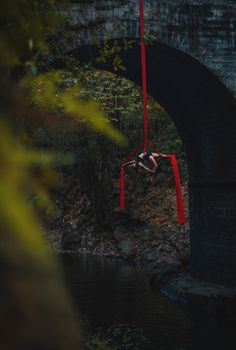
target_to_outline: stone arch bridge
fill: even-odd
[[[158,100],[172,117],[183,140],[187,154],[189,171],[191,247],[191,272],[195,277],[212,282],[231,286],[236,284],[236,103],[235,99],[236,95],[236,1],[214,0],[144,0],[145,25],[149,33],[157,38],[147,49],[147,86],[149,94]],[[111,40],[115,38],[139,38],[139,0],[86,0],[72,0],[69,11],[70,24],[74,34],[74,40],[69,49],[85,61],[91,58],[91,52],[96,57],[97,49],[90,45],[93,37],[98,36],[101,40],[108,36]],[[118,73],[141,85],[139,46],[137,42],[131,49],[121,52],[123,62],[127,71]],[[105,69],[112,70],[111,66]]]

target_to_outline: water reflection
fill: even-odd
[[[230,319],[227,324],[225,318],[194,308],[166,300],[158,291],[151,288],[148,279],[139,267],[114,259],[86,256],[63,256],[63,263],[65,270],[65,276],[76,304],[82,315],[86,315],[94,331],[106,338],[118,344],[120,349],[159,350],[185,350],[235,349],[234,330],[235,323]]]

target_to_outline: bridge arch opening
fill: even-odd
[[[236,220],[236,102],[230,92],[212,72],[194,58],[180,51],[160,43],[154,43],[146,47],[147,59],[147,85],[148,93],[162,105],[172,118],[183,141],[186,152],[189,172],[190,209],[191,251],[191,271],[194,276],[212,282],[228,285],[235,284],[236,264],[236,236],[235,232]],[[119,71],[118,74],[133,81],[138,85],[141,85],[141,73],[140,50],[138,42],[131,49],[122,51],[120,55],[125,71]],[[74,51],[74,55],[84,62],[92,60],[97,68],[114,71],[112,64],[98,64],[94,59],[98,54],[98,48],[86,46]]]

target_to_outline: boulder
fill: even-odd
[[[133,241],[128,239],[126,239],[121,241],[120,241],[117,247],[121,252],[121,254],[125,257],[133,257],[135,254],[135,245]]]

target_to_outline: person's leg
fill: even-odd
[[[153,169],[156,173],[156,171],[158,167],[158,165],[153,155],[154,154],[150,155],[149,159],[151,162],[153,166],[153,167],[152,171]]]
[[[153,152],[152,151],[152,156],[155,158],[157,158],[161,155],[159,153]]]

